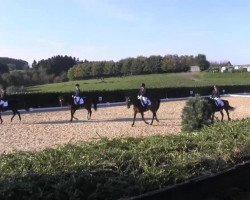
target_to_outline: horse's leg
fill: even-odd
[[[78,120],[80,120],[74,116],[73,115],[73,119]]]
[[[132,128],[135,122],[135,120],[137,113],[137,111],[134,111],[134,117],[132,125]]]
[[[0,113],[0,117],[1,125],[3,122],[2,118]]]
[[[91,109],[92,108],[88,109],[88,113],[87,118],[89,121],[91,119],[92,111]]]
[[[155,118],[158,123],[159,121],[157,117],[156,113],[156,111],[155,114]]]
[[[16,111],[13,111],[13,116],[11,118],[11,123],[16,114]]]
[[[154,124],[153,123],[153,121],[155,117],[155,112],[151,112],[154,114],[153,115],[150,125]]]
[[[77,120],[78,120],[78,119],[74,117],[74,112],[75,114],[76,109],[71,108],[71,117],[70,121],[72,122],[73,118]]]
[[[70,121],[72,122],[74,113],[73,109],[71,109],[71,117]]]
[[[158,123],[159,121],[156,114],[156,113],[157,112],[153,112],[153,117],[151,123],[152,126],[154,118]]]
[[[226,113],[228,117],[228,121],[231,121],[231,118],[230,118],[228,109],[225,109]]]
[[[144,116],[144,113],[142,111],[141,114],[143,120],[146,124],[150,124],[145,120]]]
[[[220,110],[221,116],[221,121],[223,121],[224,115],[222,110]]]
[[[213,112],[211,118],[212,124],[214,122],[214,118],[215,112]]]
[[[21,116],[19,111],[16,111],[16,112],[18,115],[20,122],[21,120]]]

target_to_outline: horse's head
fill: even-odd
[[[131,99],[130,97],[126,97],[126,102],[127,108],[130,108],[131,104],[132,104]]]

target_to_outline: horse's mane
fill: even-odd
[[[137,104],[135,105],[140,104],[140,100],[136,97],[138,96],[130,96],[129,98],[132,104]]]

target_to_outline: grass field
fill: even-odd
[[[131,89],[137,89],[143,81],[148,88],[155,88],[178,87],[182,87],[211,86],[215,84],[220,85],[250,85],[250,73],[213,73],[204,72],[200,73],[176,73],[144,75],[109,78],[104,79],[103,81],[99,79],[83,80],[58,83],[42,85],[35,86],[27,88],[29,92],[68,92],[74,90],[75,83],[79,83],[82,91],[108,90]]]

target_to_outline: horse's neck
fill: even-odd
[[[137,105],[135,106],[141,105],[141,100],[137,99],[135,99],[132,101],[133,105]]]

